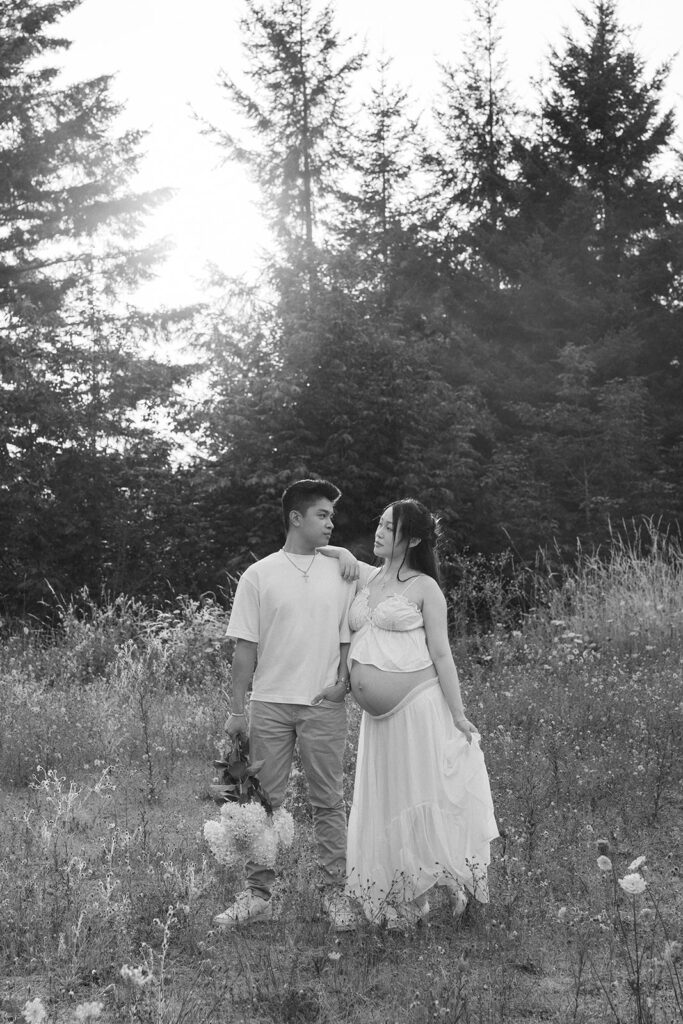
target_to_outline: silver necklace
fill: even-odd
[[[308,582],[310,571],[316,556],[317,552],[314,553],[309,564],[305,570],[300,567],[294,562],[282,547],[280,550],[293,567],[301,574],[306,582]]]
[[[377,576],[378,582],[378,586],[380,590],[383,590],[389,585],[393,582],[399,583],[408,581],[400,581],[397,577],[389,576],[384,572]],[[414,576],[407,578],[409,579],[413,579],[416,577]]]

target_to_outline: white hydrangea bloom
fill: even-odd
[[[283,808],[277,809],[270,818],[261,804],[254,802],[243,804],[229,802],[222,806],[219,819],[206,822],[204,826],[204,836],[218,862],[227,866],[235,866],[251,859],[265,866],[274,867],[278,849],[291,845],[294,835],[294,824],[291,814]]]
[[[32,1000],[26,1002],[22,1010],[22,1015],[27,1024],[42,1024],[46,1021],[47,1013],[45,1008],[40,998],[37,997]]]
[[[622,879],[619,879],[619,884],[623,891],[632,896],[642,894],[646,888],[646,882],[640,874],[636,873],[626,874]]]
[[[140,967],[131,967],[125,963],[120,970],[120,974],[124,981],[126,981],[138,988],[142,988],[153,981],[153,975],[144,968]]]
[[[87,1002],[77,1005],[75,1009],[75,1016],[77,1021],[87,1022],[97,1020],[101,1015],[104,1006],[102,1002]]]
[[[666,963],[670,965],[672,964],[681,958],[682,946],[680,942],[675,940],[667,940],[665,943],[662,955],[662,960]]]

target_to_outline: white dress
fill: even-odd
[[[490,861],[490,841],[498,836],[488,777],[477,733],[470,744],[453,724],[451,713],[436,677],[418,685],[390,712],[375,717],[364,711],[360,731],[353,800],[349,818],[347,860],[347,893],[361,903],[368,919],[381,920],[385,905],[397,905],[419,898],[435,885],[444,885],[453,891],[463,887],[479,902],[488,902],[487,868]],[[349,613],[349,624],[354,632],[348,658],[394,671],[402,653],[413,666],[419,664],[421,647],[428,666],[430,662],[420,608],[402,595],[392,595],[370,610],[367,586],[356,597]]]

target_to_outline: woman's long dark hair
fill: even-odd
[[[441,586],[440,570],[436,551],[440,534],[438,519],[420,502],[411,498],[399,500],[391,504],[394,539],[400,534],[402,540],[407,541],[408,546],[397,575],[400,581],[400,572],[404,565],[411,570],[429,575]],[[416,540],[417,544],[410,546],[410,542]]]

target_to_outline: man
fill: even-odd
[[[226,634],[236,641],[232,665],[233,709],[225,727],[230,738],[249,736],[251,760],[265,762],[258,776],[275,809],[283,802],[296,742],[310,791],[323,892],[323,908],[337,930],[353,929],[355,918],[343,891],[346,862],[346,814],[343,797],[343,757],[346,735],[345,693],[349,675],[346,660],[349,638],[347,614],[355,589],[343,580],[337,561],[316,553],[316,549],[329,543],[339,490],[328,481],[307,479],[294,482],[282,495],[282,510],[286,539],[283,548],[251,565],[239,580]],[[242,923],[272,919],[271,889],[276,873],[260,864],[247,863],[247,888],[236,896],[234,903],[213,920],[221,929]],[[343,681],[339,700],[321,699],[321,689]],[[252,685],[248,725],[246,717],[246,695]]]

